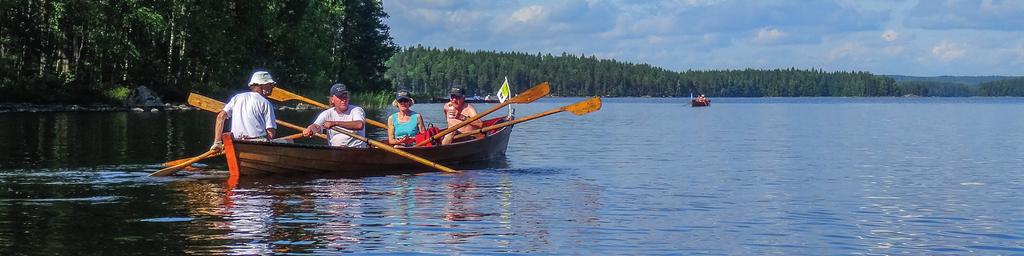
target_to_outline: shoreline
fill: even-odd
[[[172,111],[181,111],[196,110],[196,108],[183,103],[177,103],[173,104],[169,103],[155,106],[122,106],[103,104],[46,104],[24,103],[0,103],[0,113],[29,113],[52,112],[149,112]]]

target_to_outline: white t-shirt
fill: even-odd
[[[355,133],[365,138],[365,112],[361,107],[354,105],[349,105],[346,113],[338,113],[333,107],[324,111],[318,115],[314,123],[323,127],[326,121],[364,121],[364,129],[354,131],[343,128],[339,126],[335,126],[335,127]],[[337,132],[329,128],[328,133],[330,144],[331,146],[354,147],[363,148],[367,147],[366,142],[355,139],[347,135]]]
[[[231,121],[231,125],[230,129],[234,137],[241,139],[264,138],[268,135],[265,129],[272,128],[276,129],[274,107],[268,100],[258,93],[254,92],[247,92],[235,95],[225,106],[224,110]]]

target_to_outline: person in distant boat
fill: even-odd
[[[258,71],[253,73],[248,84],[250,91],[234,95],[218,114],[215,124],[214,142],[210,150],[223,150],[223,143],[220,135],[223,131],[225,120],[231,119],[230,131],[235,139],[255,141],[267,141],[274,138],[276,131],[276,125],[275,106],[264,97],[270,95],[276,84],[268,71]]]
[[[697,102],[706,103],[707,101],[707,97],[706,99],[705,95],[702,94],[698,96],[697,101]]]
[[[458,87],[453,87],[450,92],[449,102],[443,106],[443,110],[447,119],[448,127],[452,127],[474,116],[478,113],[474,107],[465,102],[465,97],[463,89]],[[457,132],[453,132],[446,135],[442,140],[442,145],[450,144],[452,140],[457,133],[468,132],[482,128],[483,123],[479,120],[475,120],[469,124],[460,128]]]
[[[416,102],[410,97],[409,91],[402,90],[397,93],[396,98],[392,103],[399,111],[389,116],[387,126],[388,143],[391,145],[400,145],[409,146],[416,143],[415,139],[418,132],[426,130],[420,114],[411,110],[411,106]]]
[[[359,140],[332,129],[339,128],[354,133],[365,138],[365,111],[359,106],[350,104],[349,92],[344,84],[338,83],[331,86],[329,100],[332,108],[327,109],[320,113],[313,123],[303,130],[303,135],[307,137],[311,136],[316,133],[327,133],[329,140],[329,145],[334,146],[342,147],[367,148],[366,141]]]

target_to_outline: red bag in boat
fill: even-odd
[[[432,137],[440,132],[441,130],[431,124],[427,129],[416,134],[415,139],[417,145],[423,141],[431,141],[428,143],[424,146],[432,146],[441,142],[437,141],[432,141]]]

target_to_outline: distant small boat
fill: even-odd
[[[691,107],[705,107],[710,106],[711,102],[710,98],[705,101],[699,101],[695,99],[693,100],[691,100]]]

